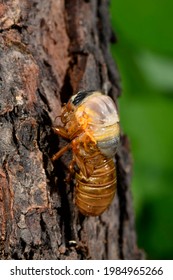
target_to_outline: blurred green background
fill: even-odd
[[[118,43],[112,46],[112,52],[120,73],[122,86],[122,94],[119,100],[121,123],[124,133],[128,134],[131,144],[133,159],[134,163],[133,170],[133,179],[132,184],[138,242],[139,247],[144,249],[148,259],[173,259],[173,148],[173,80],[173,0],[156,0],[148,1],[128,0],[124,1],[118,0],[111,0],[110,10],[112,25],[118,39]]]

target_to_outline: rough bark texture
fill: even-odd
[[[66,177],[68,164],[71,157],[71,152],[66,153],[55,165],[51,161],[51,156],[66,143],[55,135],[50,127],[60,123],[60,118],[55,118],[61,114],[61,104],[68,101],[71,95],[82,89],[103,89],[116,101],[120,92],[118,74],[109,51],[109,43],[112,38],[108,12],[108,1],[58,0],[7,0],[0,3],[0,259],[139,259],[143,256],[137,248],[130,188],[131,163],[127,138],[122,136],[120,148],[117,157],[117,163],[118,179],[117,194],[109,209],[99,217],[83,217],[75,207],[73,197],[74,187],[73,182],[69,185],[65,183],[64,178]]]

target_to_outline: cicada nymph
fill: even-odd
[[[73,157],[72,161],[69,166],[70,171],[74,170],[74,166],[76,165],[79,171],[75,171],[75,179],[76,183],[75,192],[75,202],[81,213],[85,215],[97,216],[104,212],[111,203],[116,191],[116,172],[114,158],[119,141],[120,128],[119,125],[119,119],[116,107],[113,101],[109,96],[97,91],[80,91],[70,99],[66,105],[62,109],[61,119],[64,126],[55,127],[54,132],[69,140],[71,142],[55,154],[52,159],[55,160],[59,158],[63,153],[69,149],[72,149]]]

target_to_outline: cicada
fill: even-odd
[[[105,211],[111,203],[115,194],[117,181],[114,157],[116,153],[119,141],[120,130],[118,113],[115,105],[112,99],[108,96],[98,91],[81,91],[74,95],[73,95],[64,107],[63,105],[61,119],[63,126],[59,126],[54,129],[55,133],[69,140],[69,143],[57,152],[52,159],[56,160],[70,148],[72,151],[72,160],[69,166],[69,170],[75,173],[75,202],[81,213],[88,216],[95,216],[99,215]]]

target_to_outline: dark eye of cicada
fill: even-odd
[[[71,101],[73,104],[73,105],[77,106],[80,105],[83,100],[87,97],[91,95],[93,95],[91,94],[95,91],[93,90],[90,90],[86,91],[79,91],[76,95],[72,96]]]

